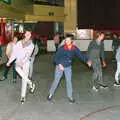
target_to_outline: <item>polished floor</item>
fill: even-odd
[[[64,77],[62,78],[58,88],[53,98],[52,102],[47,101],[46,98],[53,79],[54,73],[53,55],[51,54],[43,54],[45,55],[41,55],[37,56],[34,66],[34,68],[33,79],[36,84],[36,89],[34,93],[35,94],[29,94],[31,93],[27,92],[27,98],[26,102],[22,105],[20,102],[20,92],[21,82],[19,77],[18,76],[17,83],[13,83],[11,82],[12,76],[11,70],[8,77],[8,80],[4,81],[0,81],[0,120],[120,120],[119,116],[120,112],[120,87],[113,87],[115,70],[116,70],[116,63],[111,60],[107,60],[107,67],[103,69],[104,82],[110,87],[106,89],[101,89],[97,92],[93,91],[92,88],[92,84],[91,80],[92,76],[92,70],[89,68],[83,63],[78,59],[73,60],[73,74],[72,78],[73,80],[74,96],[76,100],[76,103],[72,104],[70,104],[67,98],[66,94],[66,90]],[[1,67],[0,73],[0,77],[2,77],[4,69],[4,67]]]

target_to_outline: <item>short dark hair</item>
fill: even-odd
[[[66,37],[64,38],[68,38],[68,37],[72,39],[73,40],[74,39],[74,35],[70,34],[66,34]]]
[[[95,37],[96,40],[101,34],[104,34],[104,32],[96,32]]]
[[[24,32],[28,32],[27,31],[32,33],[32,29],[28,28],[24,30],[26,31]]]

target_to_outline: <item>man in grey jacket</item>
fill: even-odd
[[[104,37],[104,33],[98,33],[96,36],[96,40],[92,40],[89,45],[88,48],[88,55],[90,60],[92,61],[93,75],[92,82],[93,80],[93,87],[92,89],[96,91],[99,91],[97,90],[101,87],[99,86],[105,87],[104,83],[103,85],[102,74],[101,60],[102,58],[102,63],[104,68],[106,66],[104,55],[104,45],[103,41]]]

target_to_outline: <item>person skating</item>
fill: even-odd
[[[21,103],[24,103],[25,102],[26,96],[27,85],[28,83],[31,92],[34,92],[35,86],[34,82],[33,84],[32,82],[28,77],[29,72],[30,58],[34,48],[34,46],[31,40],[31,32],[30,30],[26,30],[25,34],[24,35],[24,39],[19,41],[15,47],[11,56],[9,59],[9,60],[6,65],[9,66],[10,66],[10,65],[15,59],[16,66],[16,70],[21,77],[22,79],[21,95],[21,100],[20,98]]]
[[[61,47],[60,47],[56,53],[55,58],[56,67],[55,72],[54,80],[51,87],[49,91],[49,95],[47,97],[48,100],[51,100],[58,85],[63,74],[63,73],[65,74],[66,82],[67,92],[68,100],[73,103],[75,102],[75,99],[73,97],[73,91],[71,79],[72,73],[72,65],[71,67],[72,62],[72,58],[76,56],[77,56],[85,62],[86,62],[90,67],[92,63],[90,62],[92,61],[88,61],[88,57],[82,54],[78,48],[74,45],[73,44],[72,39],[73,41],[73,37],[74,36],[70,35],[66,37],[65,40],[65,44]]]
[[[89,58],[92,62],[93,74],[92,81],[93,85],[92,89],[96,91],[99,91],[97,90],[101,87],[100,86],[104,87],[108,87],[107,86],[103,84],[102,71],[101,60],[102,58],[102,63],[104,68],[106,65],[104,53],[104,42],[103,44],[104,37],[104,33],[98,33],[96,36],[96,40],[92,40],[89,45],[88,48],[88,56]]]

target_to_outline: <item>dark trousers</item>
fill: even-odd
[[[97,59],[93,60],[93,65],[92,63],[93,71],[93,79],[92,77],[93,82],[93,86],[95,86],[98,90],[99,87],[103,85],[103,80],[102,76],[103,78],[102,74],[102,70],[101,63],[100,59]]]
[[[13,79],[16,79],[17,77],[17,73],[15,69],[15,62],[13,62],[9,67],[7,66],[5,67],[4,76],[7,80],[8,73],[11,67],[12,67],[13,71]]]

